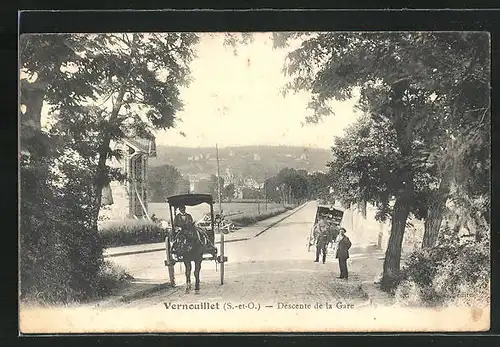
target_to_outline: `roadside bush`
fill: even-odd
[[[50,161],[35,157],[32,157],[21,166],[21,203],[20,238],[20,297],[23,302],[31,301],[40,304],[71,303],[96,298],[110,293],[114,286],[126,278],[119,270],[114,269],[103,260],[103,244],[93,219],[92,198],[92,176],[82,169],[82,166],[70,164],[60,167],[71,179],[62,186],[53,184],[56,179],[49,168]]]
[[[162,229],[154,222],[146,220],[134,220],[129,220],[104,223],[100,229],[99,234],[104,247],[114,247],[139,244],[161,242],[165,240],[165,231]]]
[[[422,249],[415,251],[411,254],[402,270],[402,280],[396,291],[396,298],[399,302],[411,305],[423,305],[427,306],[448,305],[452,303],[475,304],[479,301],[484,301],[489,298],[490,268],[490,248],[488,239],[478,242],[462,238],[458,243],[456,239],[452,242],[445,242],[431,249]]]
[[[79,202],[66,195],[53,196],[47,190],[38,196],[25,194],[21,200],[20,261],[21,299],[33,299],[37,301],[48,303],[81,301],[99,295],[98,277],[103,265],[103,247],[96,228],[92,228],[87,222],[85,210],[77,206]]]
[[[260,214],[256,214],[236,217],[234,218],[230,218],[231,222],[243,227],[248,226],[257,222],[276,216],[294,208],[290,207],[285,207],[271,212]]]
[[[113,293],[113,290],[132,279],[132,277],[127,273],[125,269],[106,260],[101,268],[98,277],[97,275],[98,281],[96,284],[98,289],[99,296],[109,295]]]

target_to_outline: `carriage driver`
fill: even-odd
[[[327,246],[331,241],[331,234],[329,229],[329,225],[323,220],[321,220],[316,224],[314,232],[314,236],[316,240],[316,258],[314,262],[319,262],[320,253],[322,253],[322,260],[323,264],[326,262]]]
[[[179,213],[175,216],[174,223],[174,227],[176,228],[180,228],[183,232],[187,229],[192,227],[194,223],[192,216],[190,214],[186,213],[186,209],[184,205],[182,205],[178,207],[178,209]]]

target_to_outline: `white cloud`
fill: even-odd
[[[310,124],[303,126],[306,116],[311,114],[307,107],[310,98],[308,93],[300,93],[283,97],[280,91],[287,79],[281,74],[287,51],[272,49],[271,33],[258,33],[251,44],[239,46],[237,56],[234,55],[232,47],[223,47],[224,34],[202,34],[198,47],[198,57],[190,64],[193,81],[189,87],[182,89],[181,96],[185,103],[184,111],[177,113],[176,128],[156,133],[158,144],[165,145],[194,147],[215,146],[216,142],[221,146],[250,145],[292,145],[328,148],[333,144],[333,137],[342,134],[345,127],[356,120],[357,115],[353,108],[356,103],[355,99],[342,102],[331,102],[335,114],[318,124]],[[42,124],[46,127],[50,127],[50,118],[48,105],[44,104],[42,112]],[[26,74],[21,70],[21,78],[27,78]],[[104,104],[111,108],[111,99]]]
[[[279,92],[285,82],[285,78],[281,72],[286,52],[282,50],[273,50],[270,34],[257,34],[252,44],[238,47],[238,55],[234,56],[232,48],[224,48],[222,34],[214,37],[204,35],[200,41],[198,49],[198,58],[191,64],[193,81],[190,86],[182,91],[182,97],[185,103],[184,111],[177,115],[183,120],[175,128],[164,132],[157,133],[158,144],[181,146],[212,146],[218,142],[220,146],[239,145],[301,145],[327,148],[331,146],[333,136],[342,134],[344,127],[357,118],[353,109],[356,100],[332,103],[335,114],[319,124],[301,126],[309,112],[306,108],[309,98],[308,93],[301,93],[283,98]],[[179,131],[186,133],[187,137],[180,136]]]

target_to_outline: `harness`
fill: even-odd
[[[176,234],[172,246],[172,253],[176,255],[179,260],[195,249],[196,244],[202,245],[202,253],[206,253],[215,254],[217,250],[215,246],[211,241],[206,232],[198,228],[194,227],[187,230],[184,230]]]

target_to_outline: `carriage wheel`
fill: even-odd
[[[171,252],[171,248],[170,241],[169,237],[167,236],[165,241],[166,245],[166,256],[165,265],[167,266],[169,279],[171,285],[175,287],[175,268],[174,270],[175,261],[172,256]]]

